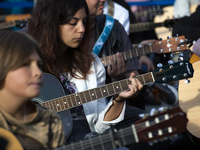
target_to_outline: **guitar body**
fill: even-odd
[[[62,86],[57,78],[50,74],[46,73],[44,73],[44,83],[39,96],[31,100],[39,104],[41,104],[43,102],[54,99],[60,97],[65,96],[65,93],[62,87]],[[72,125],[72,120],[70,110],[66,110],[58,113],[62,121],[64,127],[65,133],[65,137],[67,138],[70,134],[72,130],[73,124]]]
[[[178,89],[179,95],[179,104],[181,108],[187,115],[188,120],[187,129],[190,133],[196,137],[200,138],[200,61],[195,61],[197,62],[193,62],[194,73],[193,78],[189,78],[190,82],[189,84],[185,84],[184,80],[180,80],[179,83],[179,91]]]
[[[164,22],[165,20],[169,19],[173,19],[173,14],[174,10],[173,6],[167,6],[163,8],[164,14],[162,15],[156,16],[154,19],[154,23]],[[172,36],[172,28],[160,27],[156,28],[155,29],[156,34],[159,40],[161,38],[164,39],[168,37],[166,36]]]
[[[5,129],[1,128],[0,129],[0,149],[3,150],[23,150],[22,146],[21,145],[15,136],[10,132]]]

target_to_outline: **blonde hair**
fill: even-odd
[[[2,87],[5,81],[6,76],[9,71],[14,70],[22,66],[24,62],[25,59],[29,57],[34,50],[37,52],[41,59],[42,59],[42,55],[40,49],[40,48],[36,40],[29,35],[25,33],[9,30],[3,30],[1,31],[0,32],[0,88]]]

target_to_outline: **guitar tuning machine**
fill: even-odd
[[[170,39],[171,37],[172,36],[167,36],[167,39]]]
[[[157,66],[158,68],[159,66],[159,68],[163,66],[162,63],[158,63]]]
[[[178,60],[179,61],[183,61],[183,57],[179,57]]]
[[[173,54],[172,52],[170,55],[171,58],[174,58],[175,56],[174,52]]]
[[[185,82],[185,84],[189,84],[190,82],[190,80],[186,79]]]
[[[169,60],[168,63],[170,65],[174,63],[172,60]]]

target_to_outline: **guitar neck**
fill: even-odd
[[[151,30],[157,27],[161,27],[164,26],[164,23],[156,23],[150,22],[146,22],[144,23],[136,23],[130,24],[129,33],[132,33],[146,31]]]
[[[105,85],[97,88],[91,89],[86,91],[73,94],[72,94],[58,98],[44,102],[41,103],[42,106],[55,110],[56,112],[60,112],[68,109],[82,105],[82,104],[102,98],[114,95],[119,93],[123,91],[125,91],[129,89],[128,85],[132,83],[130,81],[129,79],[125,79],[120,81],[119,81],[108,84]],[[144,85],[154,82],[155,82],[155,80],[152,72],[135,77]]]
[[[137,57],[148,54],[154,52],[152,51],[153,45],[145,45],[144,47],[132,49],[132,50],[121,52],[122,55],[125,61],[126,60],[131,59]],[[107,56],[105,57],[100,58],[101,61],[104,66],[112,65],[111,64],[110,56]],[[116,62],[116,54],[115,54],[113,55],[112,55],[115,62]]]
[[[102,150],[115,149],[120,147],[123,146],[137,142],[138,142],[138,139],[134,124],[132,126],[124,128],[126,129],[121,129],[119,130],[115,133],[111,132],[104,134],[99,135],[94,137],[83,140],[78,142],[72,143],[68,145],[61,147],[64,149],[62,150],[66,149],[69,150],[73,149],[96,150]],[[61,150],[60,148],[59,150]],[[115,139],[116,138],[118,139]]]
[[[1,22],[5,21],[6,17],[6,15],[1,15],[0,18],[0,22]]]
[[[8,28],[13,27],[16,25],[15,21],[10,21],[6,22],[0,23],[0,29],[4,29]]]

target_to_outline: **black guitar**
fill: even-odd
[[[68,137],[72,129],[72,124],[71,115],[69,109],[75,107],[79,106],[85,103],[99,99],[105,97],[111,96],[126,90],[129,90],[128,85],[132,83],[127,79],[122,80],[118,81],[99,87],[85,91],[65,96],[61,83],[57,80],[57,78],[52,75],[44,73],[44,83],[40,96],[35,98],[32,100],[47,108],[50,108],[58,112],[62,120],[65,127],[65,136]],[[170,82],[175,80],[179,80],[193,77],[193,73],[194,71],[192,65],[189,61],[182,61],[170,65],[168,66],[164,66],[160,68],[157,68],[154,72],[150,72],[142,75],[137,76],[136,78],[144,85],[154,82],[158,82],[163,83]]]

